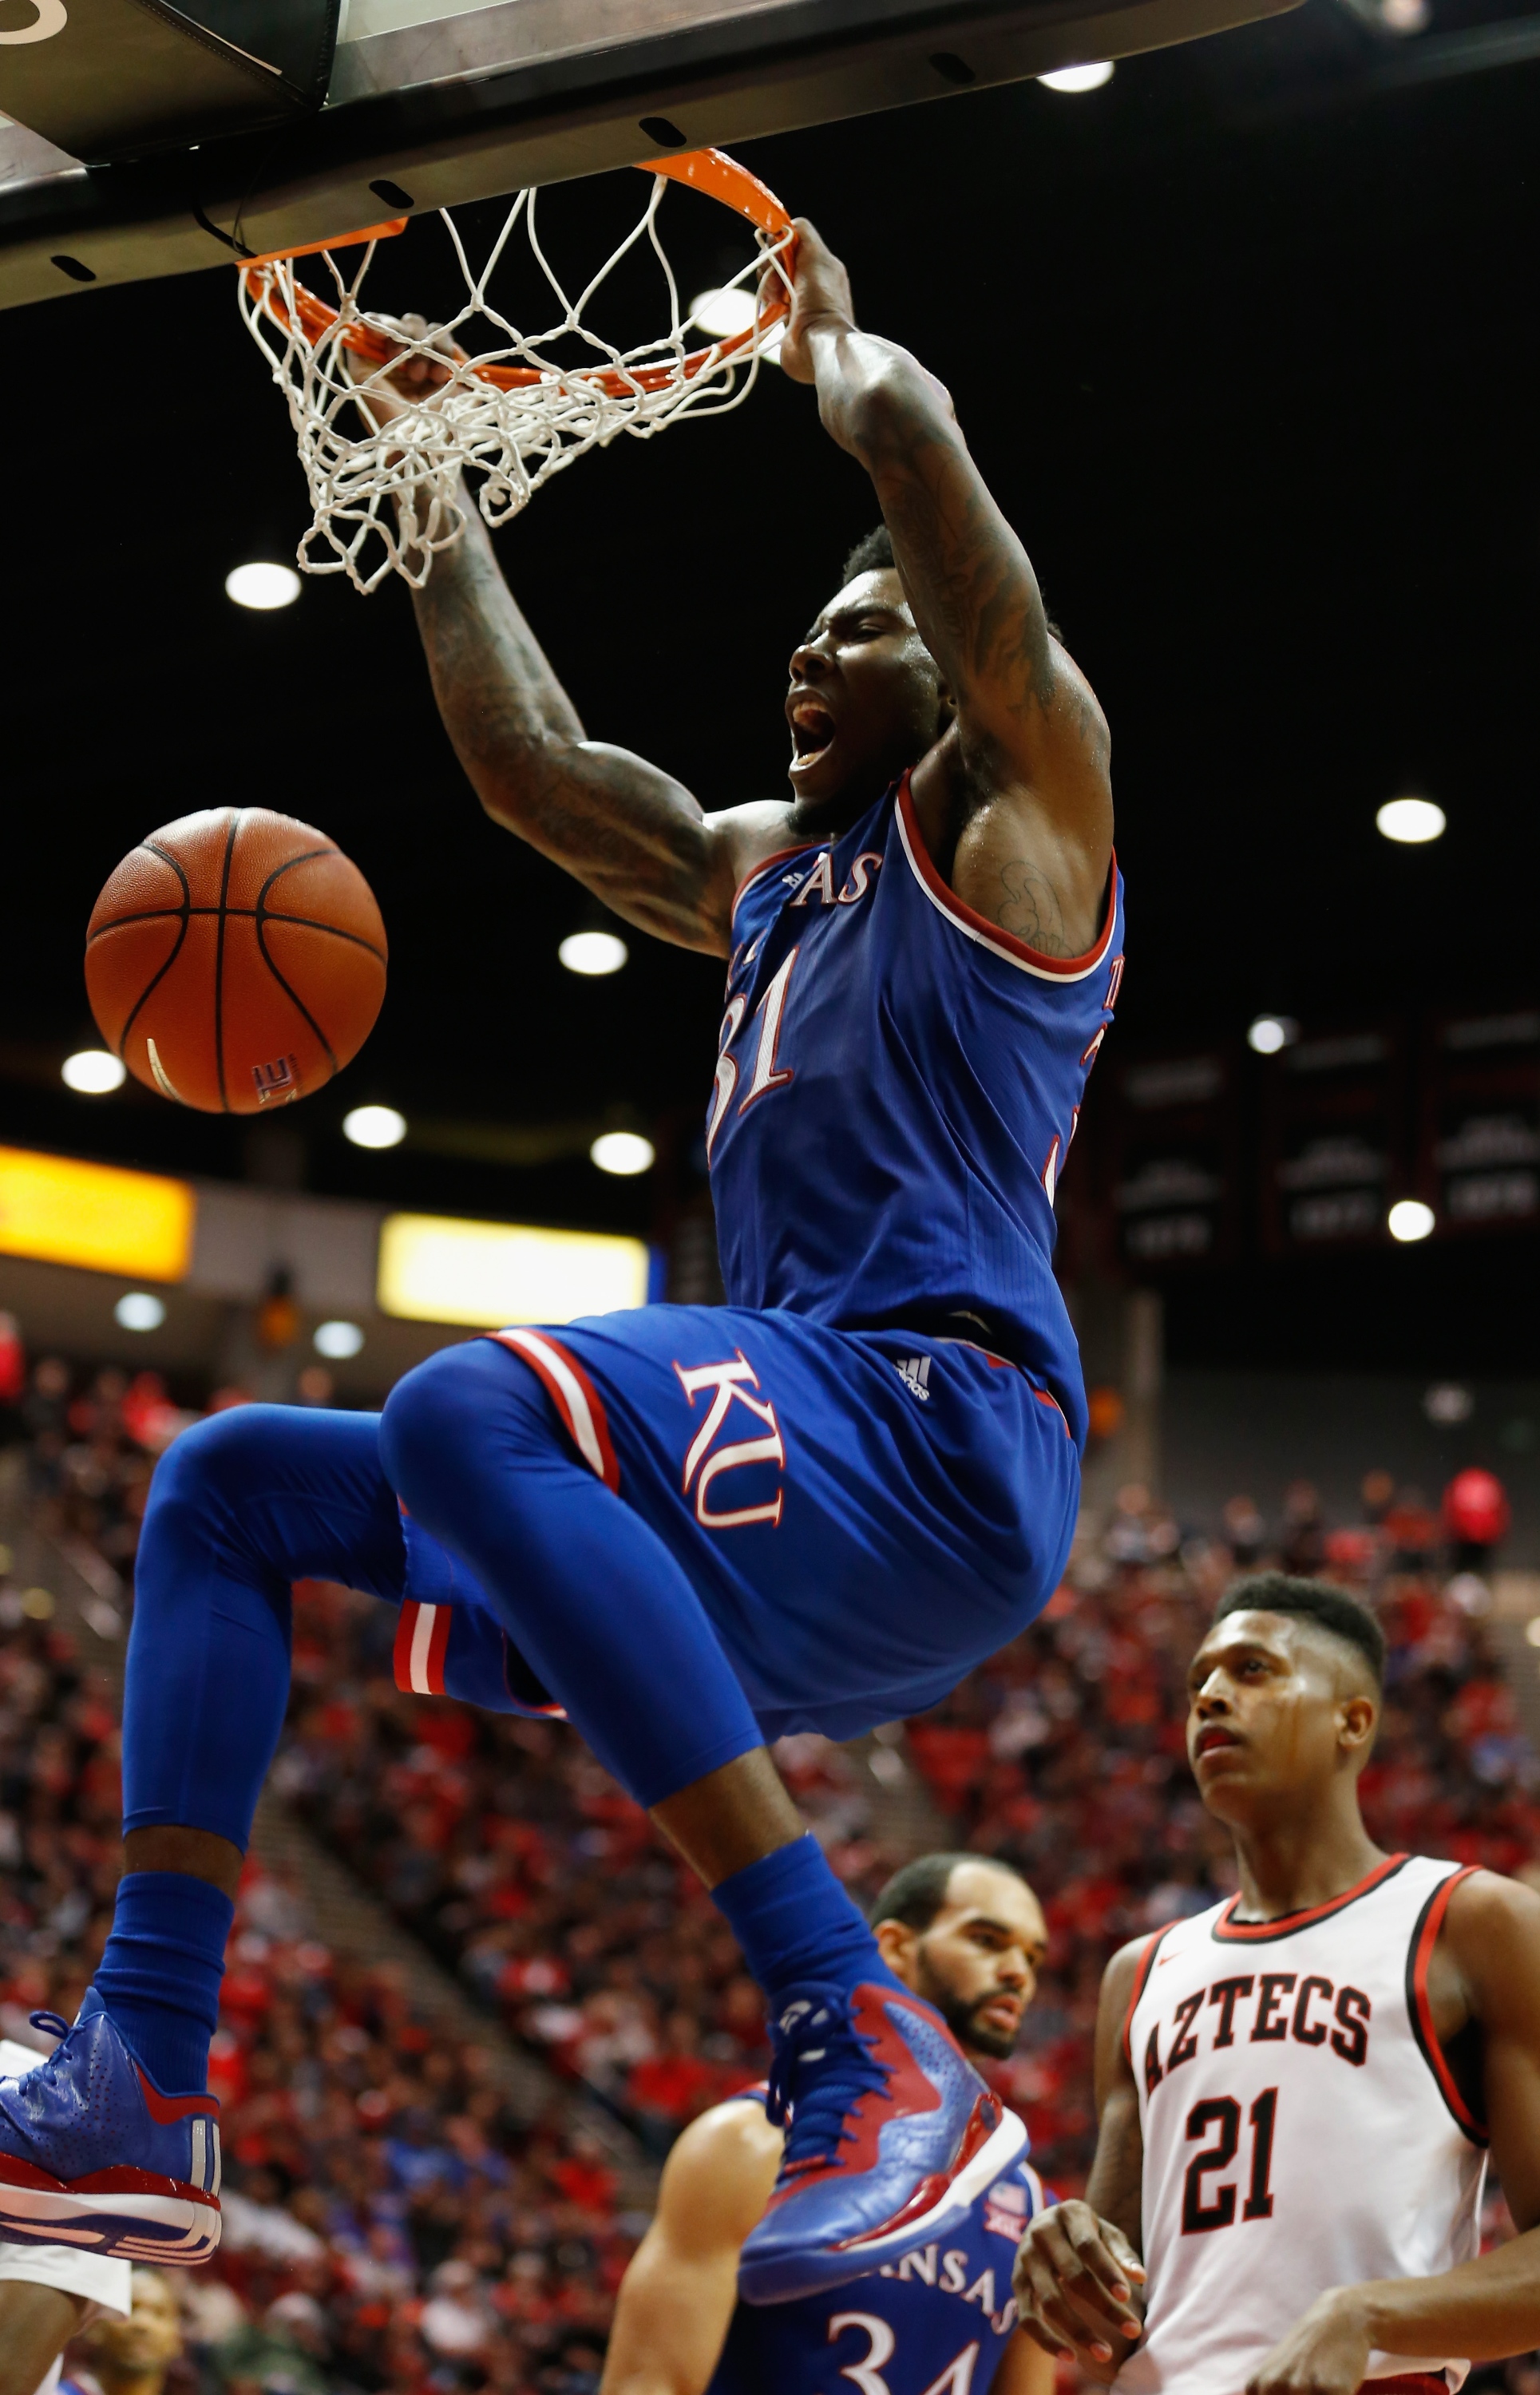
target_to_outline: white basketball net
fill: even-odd
[[[465,281],[465,300],[443,324],[417,338],[396,319],[365,312],[360,296],[377,245],[371,240],[349,275],[329,248],[314,253],[329,273],[335,296],[327,305],[299,279],[293,257],[247,266],[239,276],[241,311],[288,404],[314,514],[297,560],[307,574],[345,574],[360,591],[371,592],[392,572],[421,588],[436,553],[456,543],[465,525],[464,467],[481,470],[480,510],[490,526],[508,521],[550,477],[624,432],[646,440],[686,415],[715,416],[742,404],[780,330],[790,291],[786,262],[793,236],[776,203],[783,229],[754,228],[759,252],[724,288],[761,292],[752,325],[718,340],[695,333],[657,228],[667,177],[655,173],[641,220],[578,293],[569,295],[540,246],[534,190],[518,193],[484,264],[473,267],[449,210],[440,211]],[[633,349],[615,347],[588,317],[619,261],[644,241],[661,267],[670,309],[668,332]],[[518,237],[525,239],[555,302],[551,323],[524,333],[500,313],[487,284]],[[450,367],[447,382],[388,417],[370,409],[372,394],[403,408],[389,377],[413,356]],[[474,357],[446,358],[445,351],[474,320],[502,338]],[[688,160],[669,161],[670,179],[684,179]],[[582,364],[571,357],[575,338],[589,354]]]

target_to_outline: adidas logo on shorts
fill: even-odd
[[[915,1396],[927,1402],[929,1396],[928,1381],[932,1358],[928,1356],[897,1360],[896,1368],[905,1384]]]

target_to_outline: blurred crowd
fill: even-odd
[[[696,2112],[764,2071],[763,2010],[731,1938],[699,1888],[564,1725],[480,1714],[395,1688],[393,1608],[343,1589],[306,1583],[296,1592],[293,1702],[275,1781],[289,1804],[548,2071],[552,2099],[534,2124],[511,2116],[490,2053],[435,2034],[391,1973],[328,1953],[291,1886],[253,1868],[244,1886],[213,2074],[226,2109],[227,2231],[219,2265],[178,2290],[187,2346],[174,2389],[454,2395],[458,2388],[582,2395],[595,2387],[612,2296],[642,2220],[623,2211],[615,2170],[563,2088],[599,2102],[655,2162]],[[861,1899],[910,1852],[917,1822],[889,1800],[923,1789],[936,1838],[1015,1861],[1043,1899],[1053,1947],[1021,2047],[997,2078],[1029,2122],[1038,2166],[1062,2194],[1082,2186],[1092,2146],[1090,2046],[1102,1967],[1122,1939],[1215,1901],[1234,1885],[1228,1841],[1199,1806],[1183,1761],[1184,1670],[1218,1594],[1238,1571],[1277,1563],[1342,1581],[1377,1608],[1392,1648],[1385,1729],[1363,1785],[1371,1828],[1382,1841],[1540,1878],[1540,1765],[1521,1730],[1495,1648],[1486,1563],[1505,1519],[1491,1487],[1439,1510],[1376,1473],[1353,1522],[1331,1523],[1303,1483],[1270,1522],[1243,1496],[1201,1533],[1131,1487],[1101,1524],[1083,1524],[1063,1584],[1036,1625],[921,1722],[889,1726],[858,1753],[807,1737],[782,1741],[777,1756],[842,1877]],[[105,1934],[117,1863],[116,1701],[29,1590],[0,1581],[0,2031],[22,2036],[33,2007],[72,2012]],[[31,1518],[78,1561],[127,1583],[154,1454],[185,1422],[150,1377],[102,1373],[85,1384],[44,1363],[18,1396],[8,1467],[24,1474]]]

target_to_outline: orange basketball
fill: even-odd
[[[318,1090],[357,1053],[376,1021],[384,993],[388,943],[378,906],[361,873],[329,839],[309,826],[267,809],[226,807],[187,814],[139,843],[111,875],[89,920],[85,964],[87,993],[102,1039],[139,1081],[196,1110],[246,1115],[270,1110]]]

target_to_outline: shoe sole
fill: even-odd
[[[193,2267],[208,2259],[220,2244],[221,2218],[219,2201],[204,2191],[163,2175],[127,2167],[113,2168],[67,2184],[12,2157],[0,2156],[0,2239],[13,2243],[68,2245],[98,2256],[166,2267]]]
[[[1027,2146],[1028,2131],[1018,2116],[1007,2111],[997,2128],[951,2180],[945,2193],[927,2211],[896,2230],[876,2231],[827,2247],[773,2252],[762,2257],[744,2253],[738,2274],[738,2294],[750,2304],[777,2303],[824,2292],[897,2261],[960,2225],[988,2186],[1005,2172]]]

